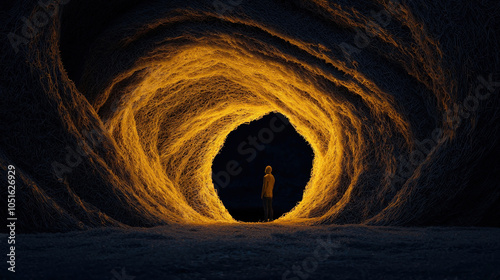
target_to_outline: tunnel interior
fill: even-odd
[[[16,55],[8,56],[10,67],[4,76],[12,80],[13,86],[6,90],[5,104],[14,104],[13,113],[5,116],[4,133],[19,126],[30,135],[1,138],[2,158],[16,160],[22,175],[20,201],[30,201],[22,225],[27,230],[69,230],[107,225],[126,226],[150,226],[173,223],[234,223],[240,218],[230,201],[232,187],[219,188],[214,177],[233,155],[240,127],[274,117],[288,120],[290,129],[307,147],[296,150],[308,155],[290,161],[299,165],[300,172],[286,174],[291,167],[279,167],[281,158],[276,162],[277,190],[292,179],[297,183],[297,205],[289,204],[277,223],[400,225],[498,225],[498,208],[500,195],[498,175],[499,99],[495,91],[499,60],[496,40],[473,44],[456,39],[457,34],[468,34],[472,42],[483,42],[493,31],[478,25],[481,17],[468,15],[472,9],[482,8],[464,1],[458,10],[445,3],[427,3],[425,9],[416,2],[386,1],[343,1],[334,5],[327,1],[265,1],[257,5],[244,1],[231,9],[222,11],[207,1],[139,1],[135,0],[85,1],[56,2],[62,16],[51,18]],[[263,170],[260,166],[250,166],[248,187],[259,188]],[[37,13],[50,8],[16,4],[10,9],[32,11],[26,16],[35,21]],[[268,143],[279,147],[284,154],[294,155],[293,144]],[[47,123],[42,129],[32,119],[44,119]],[[17,22],[6,22],[6,28],[17,30]],[[271,158],[277,148],[262,152]]]
[[[234,219],[246,222],[257,222],[263,220],[262,202],[260,198],[265,166],[271,165],[276,182],[273,193],[273,202],[274,218],[278,218],[293,208],[301,200],[304,189],[309,180],[312,167],[313,153],[308,143],[295,130],[286,117],[278,113],[270,113],[262,118],[240,126],[229,134],[221,150],[215,158],[212,167],[212,180],[222,202]]]

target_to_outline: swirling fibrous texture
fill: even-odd
[[[446,1],[322,1],[318,0],[288,1],[90,1],[54,1],[50,7],[33,1],[18,1],[3,13],[2,34],[23,34],[26,22],[32,22],[36,30],[31,37],[13,47],[7,41],[2,60],[2,135],[0,161],[3,170],[16,166],[18,182],[17,194],[21,228],[27,231],[65,230],[106,225],[145,226],[173,223],[235,223],[213,188],[211,165],[229,133],[239,126],[274,112],[282,113],[310,145],[314,153],[313,168],[301,202],[274,223],[358,223],[382,225],[487,224],[499,218],[498,157],[498,96],[495,90],[499,61],[498,24],[499,4]],[[46,23],[40,20],[41,13],[46,15]]]

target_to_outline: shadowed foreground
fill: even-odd
[[[15,279],[115,279],[119,280],[144,279],[455,279],[500,279],[500,228],[445,228],[441,227],[417,228],[352,226],[331,226],[315,227],[262,224],[242,224],[237,225],[189,226],[165,226],[150,228],[132,228],[128,229],[108,228],[56,234],[21,234],[17,236],[17,257]],[[4,279],[7,271],[1,270]],[[9,273],[7,279],[11,279],[13,273]]]

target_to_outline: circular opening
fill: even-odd
[[[270,164],[275,181],[272,204],[275,219],[292,209],[302,198],[304,188],[309,180],[312,166],[313,153],[310,146],[295,130],[286,117],[278,113],[270,113],[260,119],[247,124],[240,125],[237,129],[229,134],[223,147],[213,161],[212,170],[212,180],[222,202],[234,219],[249,222],[258,222],[264,219],[263,203],[261,199],[261,194],[265,167]]]

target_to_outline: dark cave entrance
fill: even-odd
[[[273,191],[273,200],[274,220],[293,208],[302,198],[303,191],[310,178],[313,156],[312,149],[302,136],[297,133],[293,127],[284,116],[278,113],[271,113],[258,120],[240,126],[228,136],[223,147],[212,163],[212,180],[220,198],[229,212],[236,220],[248,222],[256,222],[264,220],[264,214],[262,202],[260,198],[265,167],[271,165],[276,182]]]

